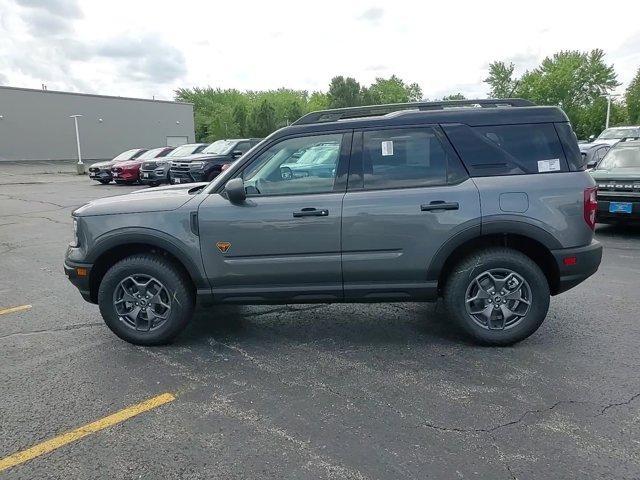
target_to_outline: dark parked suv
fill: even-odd
[[[187,157],[174,160],[171,165],[170,174],[170,183],[187,183],[205,181],[209,181],[216,177],[222,170],[223,165],[230,163],[239,158],[251,148],[259,143],[261,139],[253,138],[248,139],[237,139],[219,140],[206,147],[201,153]]]
[[[209,144],[203,143],[198,143],[194,144],[185,144],[177,147],[164,157],[143,162],[140,168],[140,182],[152,186],[156,186],[162,183],[169,182],[169,173],[172,161],[189,157],[195,154],[202,152]]]
[[[442,297],[449,316],[479,343],[509,345],[533,334],[546,317],[551,297],[574,287],[594,273],[600,264],[602,248],[594,239],[596,184],[586,171],[569,120],[559,108],[539,106],[517,99],[401,104],[322,111],[307,114],[292,125],[275,132],[208,184],[175,185],[94,201],[73,212],[75,237],[66,254],[65,271],[86,300],[98,304],[106,324],[120,337],[135,344],[162,344],[174,338],[190,321],[197,298],[213,304],[428,301]],[[309,168],[318,159],[323,168]]]
[[[640,139],[624,139],[612,147],[606,155],[591,173],[598,185],[598,191],[597,198],[598,202],[597,221],[601,223],[640,223]]]

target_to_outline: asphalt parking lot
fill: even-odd
[[[444,318],[441,304],[309,305],[219,308],[198,312],[189,328],[171,347],[135,347],[116,338],[103,323],[96,306],[85,303],[63,274],[61,262],[72,231],[70,212],[90,199],[124,193],[141,187],[102,186],[56,165],[0,165],[0,308],[29,305],[22,310],[0,314],[0,460],[153,397],[170,392],[175,399],[0,472],[0,477],[15,479],[52,478],[318,479],[531,478],[640,478],[640,229],[598,226],[597,236],[606,248],[600,272],[579,287],[553,299],[547,320],[536,334],[512,348],[485,348],[471,345]]]

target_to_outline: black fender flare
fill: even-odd
[[[507,218],[501,215],[500,219],[495,219],[483,220],[479,229],[476,227],[470,227],[455,234],[437,250],[431,261],[427,270],[427,280],[431,281],[438,280],[446,262],[457,249],[466,243],[470,241],[498,234],[512,234],[526,237],[539,243],[550,251],[562,248],[560,242],[550,233],[542,227],[516,216]]]
[[[178,259],[186,269],[192,280],[195,286],[198,290],[205,289],[210,290],[203,265],[196,262],[192,259],[187,250],[178,239],[164,232],[154,229],[142,227],[128,227],[111,231],[99,237],[91,249],[86,258],[86,262],[91,263],[95,263],[101,256],[114,248],[131,244],[147,244],[165,250]],[[199,258],[199,244],[197,248]]]

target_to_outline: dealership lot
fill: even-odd
[[[6,478],[367,478],[636,478],[640,476],[640,329],[638,283],[640,272],[640,229],[600,226],[596,235],[606,248],[600,272],[579,287],[553,299],[546,323],[529,339],[511,348],[484,348],[471,345],[446,321],[440,304],[304,305],[219,308],[199,311],[189,329],[170,347],[139,348],[119,340],[104,325],[96,306],[85,303],[62,273],[62,258],[71,234],[71,211],[90,199],[124,193],[141,187],[101,185],[70,173],[70,168],[55,164],[0,164],[0,309],[25,305],[21,310],[0,314],[0,462],[10,455],[168,392],[176,399],[0,472]]]

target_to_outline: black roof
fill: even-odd
[[[560,108],[547,106],[536,106],[531,102],[521,99],[484,99],[480,100],[470,100],[439,102],[421,102],[335,109],[309,113],[279,132],[285,133],[311,131],[326,131],[347,128],[356,128],[399,125],[423,124],[460,123],[474,126],[510,124],[568,122],[568,118]]]

